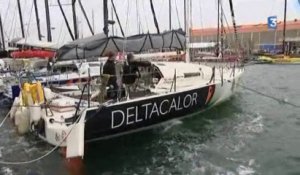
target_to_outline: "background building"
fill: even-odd
[[[282,44],[283,34],[283,21],[277,23],[277,29],[268,29],[268,24],[261,24],[241,25],[237,26],[238,37],[241,44],[243,48],[251,50],[259,50],[259,49],[272,47],[277,48],[281,48]],[[204,28],[202,29],[192,29],[192,42],[217,42],[217,28]],[[287,21],[286,34],[287,39],[300,39],[300,19],[296,19],[292,21]],[[234,43],[234,32],[233,27],[225,27],[225,32],[224,36],[225,40],[225,45],[231,47]]]

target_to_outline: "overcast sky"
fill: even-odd
[[[143,32],[156,32],[154,25],[150,7],[150,0],[114,0],[123,27],[127,35],[138,34],[138,20]],[[283,20],[283,12],[284,0],[233,0],[237,24],[265,23],[268,16],[277,15],[279,20]],[[215,27],[217,23],[217,19],[216,0],[192,0],[192,18],[193,28],[198,28]],[[4,24],[6,40],[21,36],[19,17],[17,9],[17,0],[0,0],[0,13]],[[50,5],[51,25],[53,29],[53,41],[61,43],[67,42],[71,39],[69,35],[64,22],[56,0],[49,0]],[[37,31],[34,8],[33,7],[33,0],[20,0],[21,4],[26,36],[28,36],[28,40],[37,39]],[[103,0],[81,0],[92,23],[92,13],[94,13],[94,25],[96,34],[102,32],[103,24],[102,6]],[[169,0],[153,0],[159,24],[161,31],[169,29],[168,10],[168,4]],[[172,27],[176,29],[183,26],[183,0],[172,0]],[[296,18],[300,19],[300,0],[288,0],[288,12],[287,19],[291,20]],[[79,24],[80,37],[90,36],[91,35],[78,4],[77,6],[77,13]],[[46,36],[46,29],[44,0],[38,0],[39,12],[41,24],[42,34]],[[73,31],[72,13],[71,6],[64,6],[65,11]],[[225,13],[230,25],[231,20],[228,0],[223,0]],[[64,4],[68,4],[72,0],[60,0]],[[117,34],[120,34],[119,30],[117,29]],[[118,29],[118,24],[114,26]]]

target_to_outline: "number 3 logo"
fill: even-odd
[[[276,29],[277,27],[277,16],[272,16],[268,18],[268,27],[271,29]]]
[[[270,21],[271,21],[270,26],[272,27],[276,27],[277,25],[277,18],[271,18]]]

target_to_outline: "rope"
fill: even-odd
[[[17,5],[14,10],[12,19],[10,23],[12,24],[9,26],[9,33],[7,39],[10,41],[12,37],[13,39],[12,35],[14,34],[14,30],[13,29],[17,28],[13,26],[17,25],[16,24],[15,15],[16,15]]]
[[[0,164],[7,165],[19,165],[30,164],[38,161],[43,159],[48,156],[52,153],[58,148],[60,147],[70,134],[77,124],[81,118],[82,117],[78,117],[78,118],[74,123],[74,125],[70,130],[67,135],[63,138],[61,142],[48,152],[45,154],[37,158],[27,161],[14,162],[4,161],[0,161]]]
[[[250,88],[238,83],[235,83],[239,86],[242,87],[242,88],[255,93],[259,95],[263,96],[267,98],[269,98],[280,103],[284,103],[291,106],[296,108],[300,108],[300,105],[299,105],[283,100],[276,97],[274,97],[270,95],[260,92],[258,90]]]
[[[25,45],[27,42],[27,40],[29,36],[29,32],[31,19],[34,6],[34,2],[32,2],[32,4],[30,12],[29,20],[28,20],[27,35],[25,37],[25,42],[23,46],[22,47],[22,51],[24,49]]]
[[[234,11],[233,4],[232,0],[229,0],[229,2],[231,13],[232,21],[234,29],[235,39],[237,46],[238,47],[239,47],[238,40],[237,28],[236,23]]]
[[[146,13],[142,13],[145,15],[143,15],[145,19],[146,25],[149,32],[149,28],[148,19]],[[144,2],[146,1],[141,1],[143,2],[142,6],[143,10],[143,12],[147,12],[145,10],[144,4],[145,6]]]
[[[177,19],[179,27],[179,28],[183,27],[181,25],[179,14],[177,3],[177,0],[175,0],[175,5],[176,9]]]
[[[3,24],[3,26],[6,26],[6,22],[8,18],[7,19],[8,12],[10,8],[11,1],[8,1],[8,6],[5,13]],[[7,38],[9,38],[9,37],[6,31],[3,29],[4,32]],[[4,43],[3,42],[3,44],[4,44]]]
[[[6,121],[10,114],[10,110],[2,121],[0,125],[0,129],[2,127],[5,121]]]

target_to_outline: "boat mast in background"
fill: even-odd
[[[103,18],[104,26],[103,30],[105,35],[108,36],[109,31],[108,26],[108,5],[107,0],[103,0],[103,14],[104,20]]]
[[[51,26],[50,18],[49,5],[48,0],[45,0],[45,8],[46,16],[47,30],[47,41],[50,42],[52,41]]]
[[[172,28],[172,7],[171,0],[169,0],[169,29],[171,32]]]
[[[286,45],[285,41],[286,35],[286,20],[287,6],[287,0],[285,0],[284,9],[284,19],[283,34],[283,44],[282,42],[283,46],[282,50],[283,48],[283,54],[286,55]]]
[[[1,36],[0,45],[0,49],[5,50],[6,50],[5,45],[4,34],[4,30],[3,32],[4,28],[3,30],[2,18],[0,14],[0,30],[1,34],[0,32]]]
[[[224,16],[223,5],[223,1],[221,0],[219,0],[219,5],[218,5],[221,11],[219,12],[221,12],[219,17],[220,19],[221,30],[220,33],[220,48],[219,52],[221,53],[221,58],[223,62],[224,60],[223,61],[224,57],[224,18],[223,20]]]
[[[41,38],[40,23],[39,16],[37,4],[37,0],[34,0],[34,5],[36,17],[37,28],[38,34],[38,38],[41,42]]]
[[[217,41],[216,56],[220,55],[219,54],[220,48],[219,40],[220,42],[220,0],[218,0],[217,3],[217,21],[218,19],[217,24]]]
[[[61,0],[57,0],[59,6],[62,14],[65,22],[70,36],[72,40],[74,40],[74,36],[71,29],[65,14],[63,8],[62,9],[62,5],[60,1]]]
[[[18,9],[19,13],[20,23],[21,29],[22,37],[25,38],[24,28],[23,21],[22,12],[20,2],[20,0],[17,0]]]
[[[114,13],[112,5],[111,6],[111,20],[114,21]],[[115,36],[114,25],[111,25],[112,31],[112,36]]]
[[[191,61],[190,56],[190,50],[189,46],[190,42],[190,27],[189,29],[190,25],[190,0],[186,0],[184,1],[185,5],[184,4],[185,8],[185,11],[184,9],[185,15],[184,14],[185,18],[185,29],[186,35],[185,33],[186,43],[186,49],[185,60],[188,64]]]
[[[186,0],[184,0],[184,28],[186,25]]]
[[[91,33],[93,34],[91,35],[94,35],[94,31],[88,18],[85,10],[81,2],[81,0],[78,0],[79,4],[79,5],[86,20]]]
[[[75,39],[78,39],[78,34],[80,33],[78,33],[77,18],[76,13],[76,9],[75,4],[76,6],[76,0],[72,0],[72,10],[73,18],[74,32]]]

